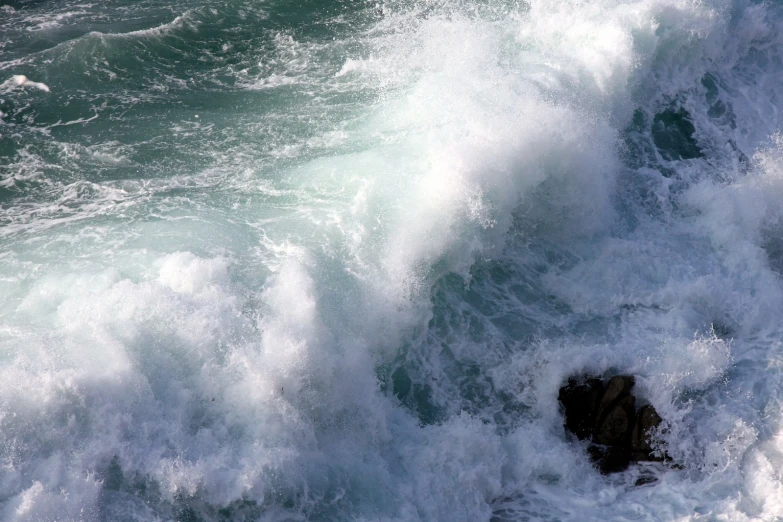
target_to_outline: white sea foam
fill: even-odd
[[[108,33],[94,32],[89,34],[106,39],[146,38],[150,37],[155,38],[167,35],[174,30],[186,28],[192,31],[196,31],[198,27],[198,23],[192,17],[192,13],[189,11],[177,16],[169,22],[158,25],[154,27],[121,33]]]
[[[0,93],[8,91],[15,88],[24,87],[29,87],[38,89],[46,92],[50,92],[50,88],[44,83],[32,81],[24,75],[15,75],[1,85],[0,83]]]

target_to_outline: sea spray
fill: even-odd
[[[7,520],[556,520],[723,517],[734,520],[774,520],[781,510],[781,283],[779,110],[783,12],[774,4],[730,1],[544,2],[281,2],[176,0],[135,3],[16,2],[0,10],[0,78],[28,77],[51,91],[9,85],[0,92],[0,398],[0,518]],[[635,374],[637,398],[653,405],[669,425],[662,442],[682,469],[634,466],[613,478],[602,477],[564,430],[556,394],[570,375]],[[634,486],[641,473],[657,475],[655,484]]]

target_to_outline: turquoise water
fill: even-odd
[[[535,1],[197,1],[86,2],[41,0],[0,2],[0,519],[9,521],[566,520],[779,520],[783,511],[783,328],[783,138],[778,134],[783,80],[783,14],[778,4],[743,0]],[[681,466],[646,464],[606,478],[592,468],[581,444],[565,435],[556,399],[559,386],[573,373],[634,373],[639,401],[653,404],[668,423],[658,442]],[[642,472],[659,477],[653,485],[633,486]]]

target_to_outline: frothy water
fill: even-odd
[[[238,0],[216,3],[193,0],[91,3],[7,1],[0,9],[0,517],[7,521],[568,520],[781,520],[783,509],[783,147],[778,99],[783,95],[783,10],[775,3],[744,0],[453,1],[417,0],[301,2]],[[661,442],[678,466],[645,464],[613,476],[600,476],[579,444],[565,434],[556,391],[573,373],[635,374],[638,399],[655,406],[667,423]],[[633,486],[642,471],[659,477],[653,485]]]

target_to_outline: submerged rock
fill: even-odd
[[[653,453],[652,440],[662,420],[652,405],[642,406],[637,413],[635,406],[637,400],[631,392],[635,382],[634,376],[613,376],[606,384],[594,377],[570,378],[567,384],[560,389],[558,398],[564,409],[564,427],[580,440],[591,439],[594,444],[588,447],[588,452],[601,473],[606,474],[625,470],[631,462],[664,460]]]

